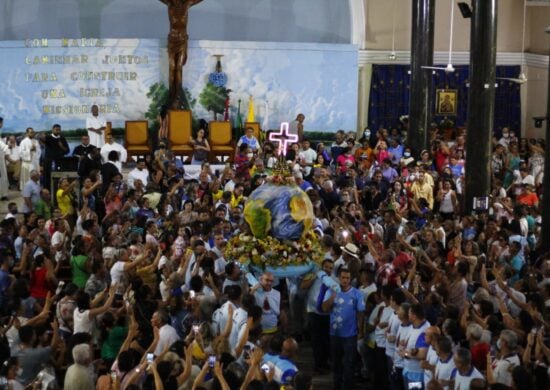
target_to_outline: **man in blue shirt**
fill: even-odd
[[[337,293],[333,290],[327,291],[322,306],[323,311],[330,312],[330,331],[333,371],[334,389],[353,389],[353,379],[358,338],[363,338],[363,320],[365,308],[365,303],[362,295],[360,291],[351,286],[351,274],[348,268],[340,268],[338,275],[340,283],[341,292]]]

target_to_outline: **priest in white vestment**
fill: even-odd
[[[105,136],[106,144],[101,147],[100,153],[102,158],[102,162],[105,163],[109,161],[108,156],[111,151],[117,151],[119,158],[115,164],[120,172],[122,172],[122,163],[127,161],[127,150],[120,144],[114,141],[113,135],[109,134]]]
[[[86,120],[86,128],[87,128],[90,141],[90,144],[96,146],[94,147],[101,148],[104,144],[104,132],[106,128],[106,121],[99,114],[98,105],[93,105],[91,109],[91,114]]]
[[[35,137],[35,133],[33,128],[26,128],[26,137],[21,142],[19,148],[20,149],[21,165],[20,190],[23,190],[23,186],[30,180],[30,172],[33,170],[39,171],[41,152],[39,141]]]

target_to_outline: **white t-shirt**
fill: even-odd
[[[124,265],[125,263],[121,261],[116,261],[111,268],[110,273],[112,284],[120,283],[122,279],[124,272]]]
[[[426,361],[431,365],[435,366],[438,360],[438,357],[436,352],[434,348],[430,345],[426,356]],[[432,380],[433,376],[433,375],[432,371],[424,369],[424,384],[425,388],[427,388],[427,384]]]
[[[455,368],[453,371],[452,377],[454,380],[454,390],[469,390],[470,386],[470,382],[474,379],[478,378],[480,379],[484,379],[483,375],[473,366],[472,366],[470,371],[463,375]]]
[[[397,332],[397,337],[395,345],[395,352],[393,358],[393,363],[395,367],[403,368],[403,363],[404,359],[399,354],[399,350],[404,350],[409,336],[409,334],[412,328],[412,324],[404,325],[401,323]]]
[[[170,347],[174,342],[181,340],[177,333],[175,329],[167,324],[162,326],[159,330],[159,341],[155,350],[154,353],[155,356],[159,356],[168,344]]]
[[[391,316],[393,313],[393,309],[388,306],[383,306],[382,313],[380,319],[379,324],[374,330],[375,336],[376,346],[380,348],[386,348],[386,332],[387,326],[383,328],[379,326],[380,324],[384,323],[388,324]],[[378,310],[375,310],[377,314],[378,314]]]
[[[387,329],[387,336],[397,337],[397,333],[399,329],[401,323],[398,317],[397,313],[393,312],[390,317],[389,322]],[[386,356],[392,359],[395,353],[396,347],[396,341],[390,341],[386,338]]]
[[[434,378],[438,380],[450,381],[453,371],[456,369],[452,353],[450,353],[448,358],[446,361],[442,361],[439,357],[437,360]],[[444,390],[448,390],[450,386],[443,386]]]
[[[95,321],[89,317],[90,310],[86,310],[82,312],[76,307],[73,314],[73,334],[78,333],[84,333],[93,334],[95,326]]]
[[[521,362],[517,354],[513,354],[505,357],[501,359],[495,360],[492,365],[494,378],[496,383],[504,384],[509,387],[513,386],[512,385],[512,370],[517,366],[521,365]]]

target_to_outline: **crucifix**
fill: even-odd
[[[288,144],[290,144],[298,142],[298,135],[296,134],[289,133],[289,122],[283,122],[280,126],[280,131],[276,133],[269,133],[269,139],[271,142],[275,142],[279,144],[278,151],[278,156],[286,156]]]
[[[187,60],[187,50],[188,44],[187,25],[189,8],[203,1],[204,0],[158,0],[167,5],[170,25],[170,31],[168,35],[168,41],[167,45],[169,65],[169,98],[168,103],[169,107],[176,109],[184,107],[185,98],[182,85],[182,75],[183,67]]]

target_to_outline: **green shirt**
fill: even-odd
[[[51,205],[50,205],[43,200],[44,199],[39,199],[37,203],[34,206],[34,210],[37,215],[41,216],[46,220],[47,220],[51,219],[52,215]]]
[[[89,258],[85,255],[80,255],[71,257],[72,276],[72,282],[80,288],[84,288],[88,279],[90,275],[86,270],[86,263]]]
[[[112,360],[116,358],[119,351],[127,336],[128,329],[125,327],[115,326],[109,333],[102,346],[101,353],[101,359]]]

